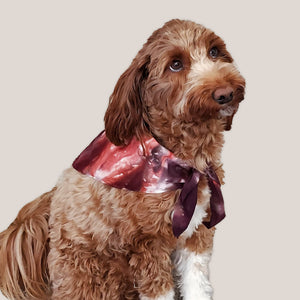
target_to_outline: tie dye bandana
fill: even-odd
[[[212,168],[208,168],[204,175],[173,155],[174,154],[158,143],[153,137],[144,139],[142,143],[134,137],[127,146],[117,146],[111,143],[107,138],[105,132],[101,132],[90,144],[76,159],[73,163],[73,167],[78,171],[84,174],[91,176],[95,179],[103,183],[116,188],[147,193],[159,193],[181,189],[180,194],[175,204],[172,219],[172,227],[174,235],[177,237],[187,228],[193,215],[197,201],[197,187],[201,176],[206,176],[211,193],[210,203],[211,215],[210,221],[203,224],[209,229],[221,221],[225,216],[224,203],[220,187],[220,183],[216,174]]]

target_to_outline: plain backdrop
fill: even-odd
[[[4,230],[14,219],[23,205],[53,187],[60,174],[103,128],[103,116],[116,81],[131,61],[151,33],[172,18],[190,19],[211,28],[226,41],[229,49],[247,82],[247,93],[233,124],[232,132],[226,133],[223,157],[227,180],[223,190],[226,205],[227,217],[218,227],[213,258],[211,264],[211,278],[215,291],[215,300],[300,299],[299,286],[299,211],[300,207],[299,186],[299,113],[300,109],[299,74],[299,33],[300,25],[296,1],[194,1],[190,0],[114,1],[34,1],[0,1],[0,177],[0,231]]]

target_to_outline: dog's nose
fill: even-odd
[[[220,87],[215,90],[212,95],[213,99],[220,104],[224,104],[229,102],[232,101],[233,97],[233,88],[230,86],[226,86],[228,87]]]

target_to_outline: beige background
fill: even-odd
[[[181,18],[190,19],[210,27],[225,40],[247,82],[247,96],[234,123],[233,130],[226,134],[226,144],[223,157],[228,182],[223,188],[228,218],[218,226],[213,259],[211,265],[211,277],[215,290],[215,300],[299,299],[299,208],[299,101],[299,31],[300,25],[296,1],[199,1],[166,1],[61,1],[0,1],[0,8],[0,167],[0,230],[4,230],[14,218],[23,205],[53,186],[60,174],[103,127],[103,115],[115,83],[152,31],[171,18]]]

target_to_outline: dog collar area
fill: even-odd
[[[141,142],[134,137],[128,145],[124,146],[117,146],[110,142],[103,131],[97,136],[81,154],[77,157],[73,163],[73,168],[81,173],[92,177],[96,180],[115,188],[126,189],[132,191],[148,193],[161,193],[181,189],[180,194],[175,204],[172,216],[172,227],[174,235],[177,237],[186,230],[194,213],[197,202],[197,188],[201,176],[206,176],[211,193],[210,204],[211,216],[210,221],[202,223],[209,229],[221,221],[225,216],[224,203],[220,187],[220,183],[216,174],[211,167],[203,174],[180,159],[176,157],[173,153],[158,143],[154,137],[146,138]]]

